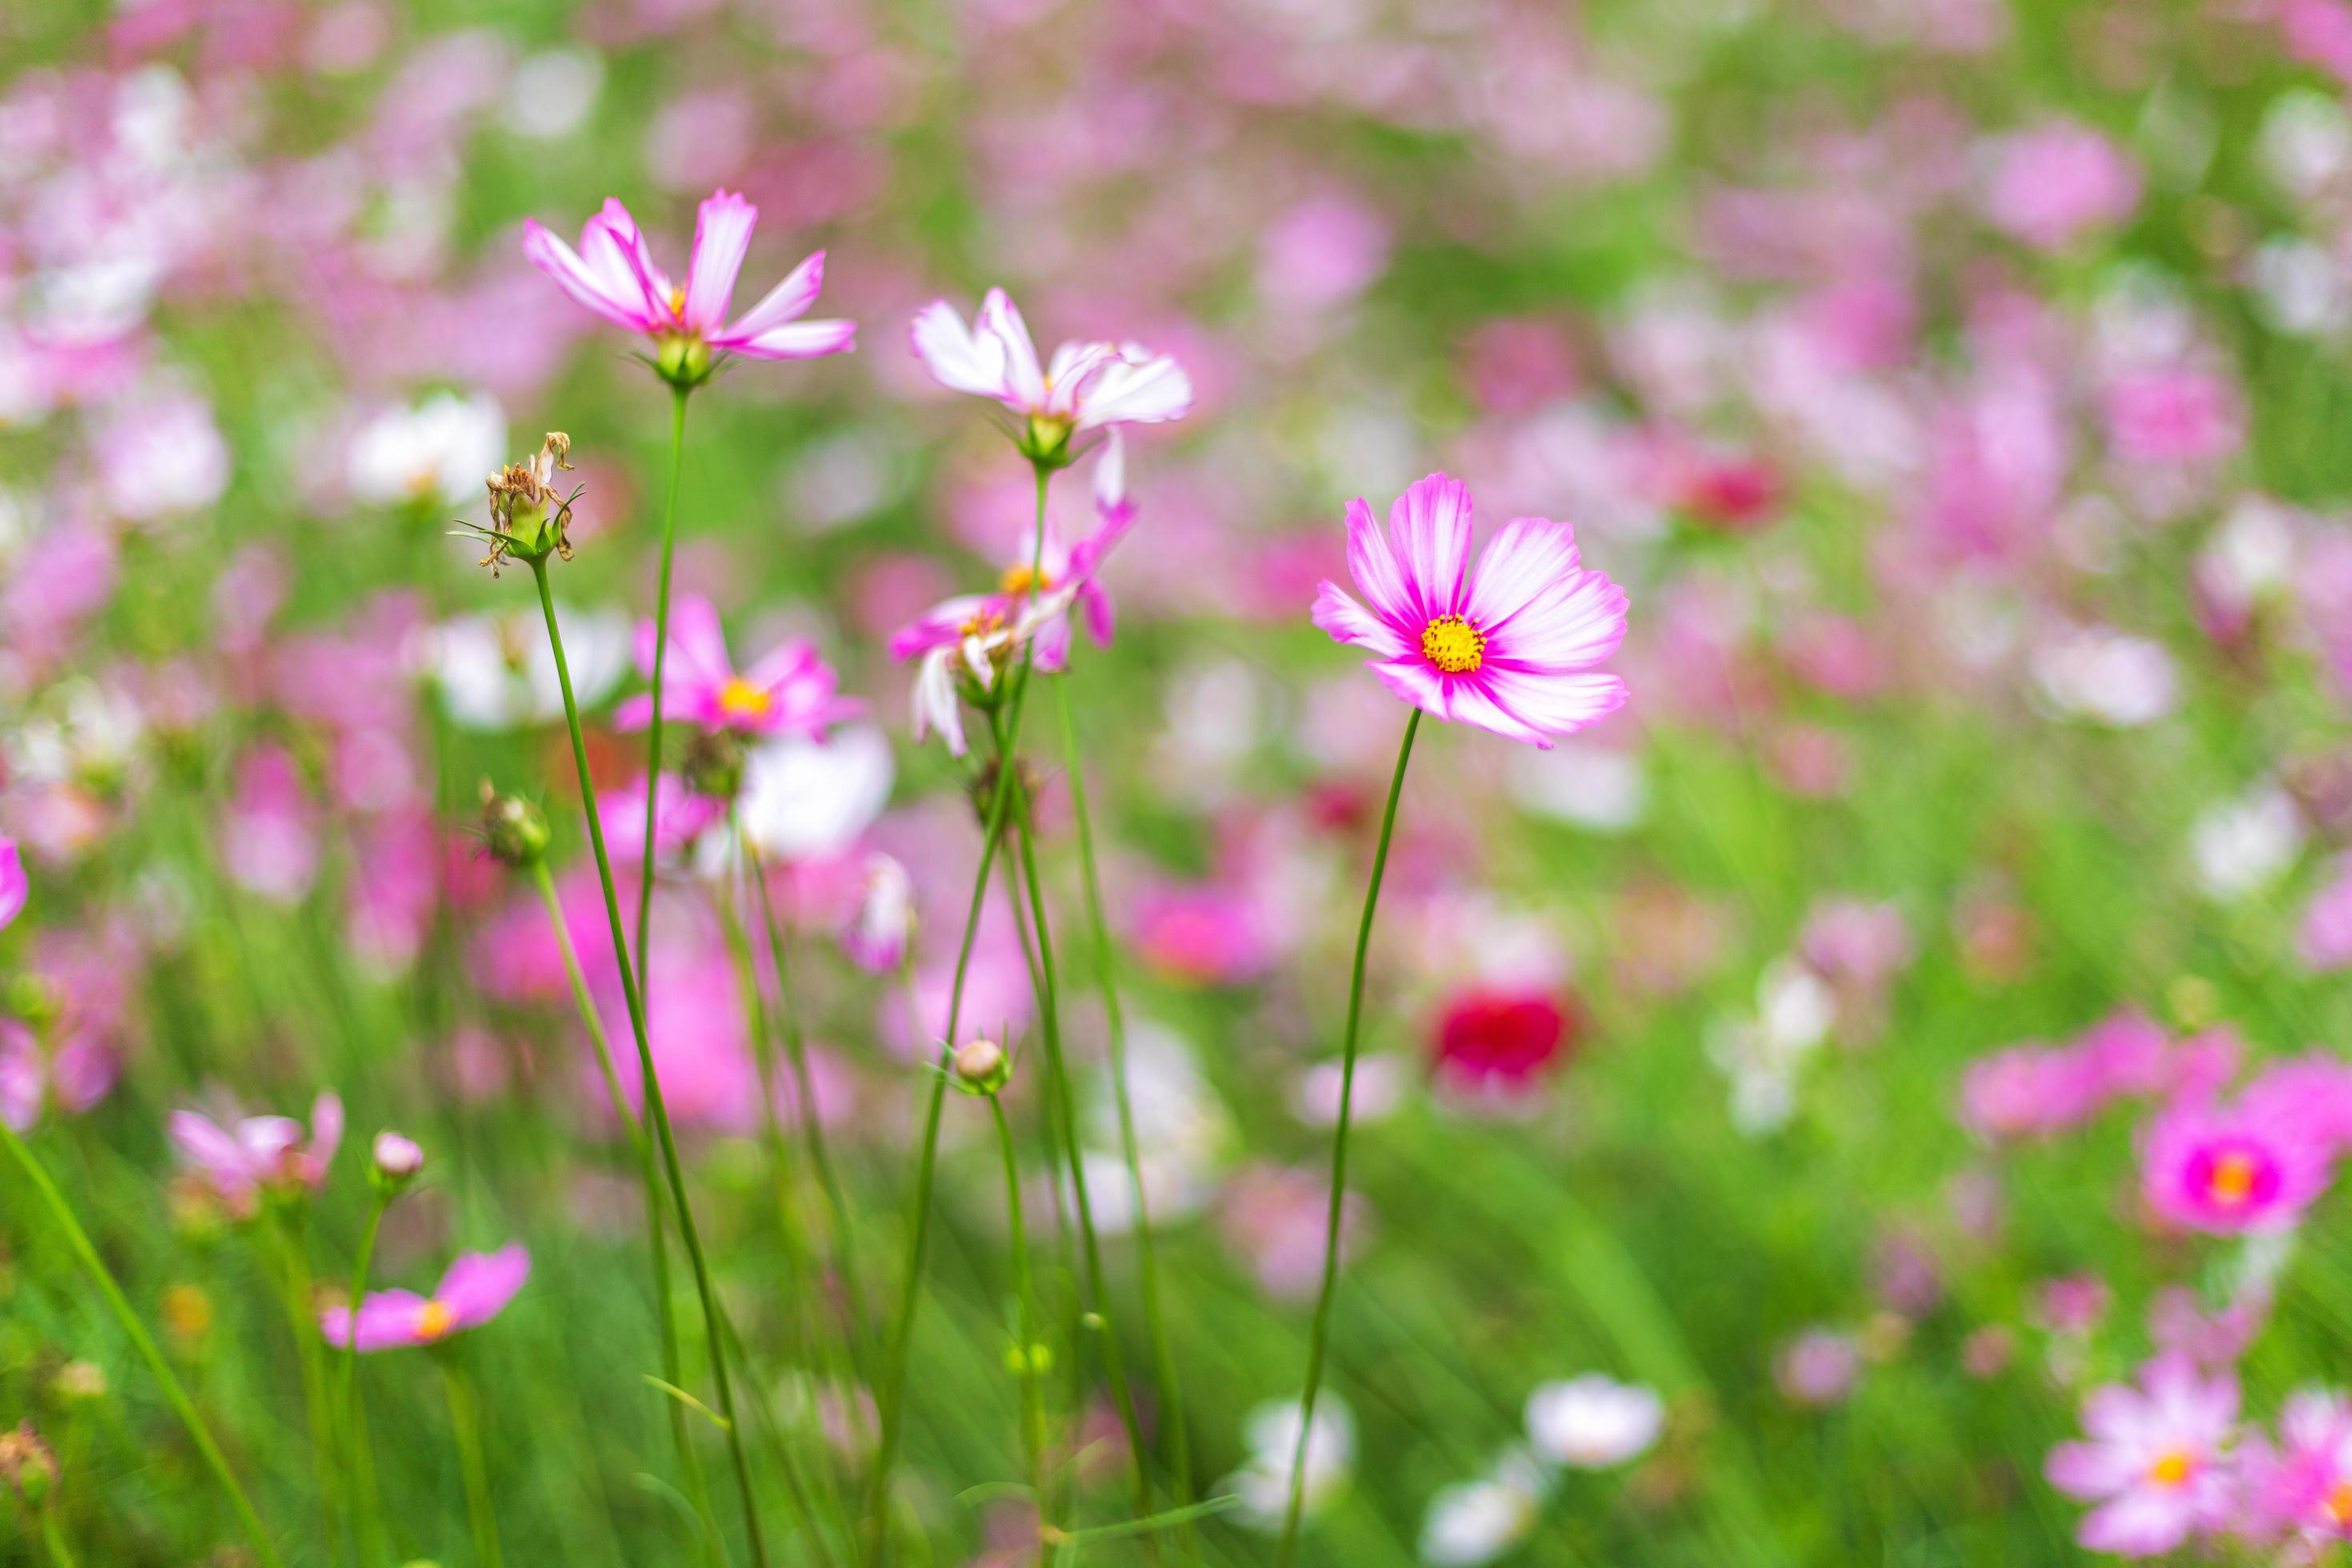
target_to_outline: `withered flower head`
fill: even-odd
[[[467,525],[470,530],[488,542],[489,551],[479,563],[491,568],[494,575],[506,560],[541,561],[551,551],[568,562],[572,553],[568,533],[572,507],[581,490],[559,495],[554,483],[555,474],[571,469],[569,436],[561,432],[549,432],[539,453],[490,475],[487,480],[492,521],[488,529]]]

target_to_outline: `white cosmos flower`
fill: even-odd
[[[2210,805],[2198,818],[2190,833],[2190,850],[2200,885],[2210,897],[2225,901],[2239,900],[2271,883],[2293,863],[2304,842],[2303,822],[2294,799],[2275,783],[2264,783],[2241,797]]]
[[[1529,1396],[1525,1413],[1531,1443],[1539,1457],[1576,1468],[1606,1468],[1628,1462],[1648,1450],[1656,1441],[1664,1426],[1664,1407],[1657,1393],[1644,1386],[1621,1384],[1604,1374],[1591,1373],[1541,1385]]]
[[[2177,684],[2172,659],[2161,645],[2104,626],[2071,630],[2045,644],[2033,656],[2032,671],[2042,695],[2062,714],[2124,729],[2150,723],[2171,712],[2177,699]]]
[[[462,398],[451,393],[436,394],[412,407],[388,406],[371,417],[353,440],[349,458],[349,483],[354,498],[379,507],[433,501],[453,505],[478,496],[487,476],[503,466],[506,446],[506,420],[499,402],[486,392]]]
[[[824,742],[796,736],[777,736],[747,753],[738,814],[742,833],[762,857],[789,861],[831,857],[849,850],[883,811],[890,795],[896,771],[889,742],[879,728],[867,723],[840,726]]]
[[[1247,1527],[1268,1532],[1281,1529],[1286,1510],[1299,1432],[1299,1402],[1294,1398],[1263,1403],[1253,1409],[1244,1426],[1244,1440],[1252,1454],[1241,1468],[1218,1484],[1218,1490],[1231,1493],[1240,1500],[1234,1517]],[[1303,1511],[1311,1516],[1346,1487],[1355,1452],[1355,1428],[1350,1412],[1337,1395],[1326,1390],[1318,1394],[1306,1447]]]
[[[467,730],[499,731],[560,719],[563,712],[562,689],[540,612],[519,609],[494,616],[463,616],[423,632],[416,654],[420,668],[438,687],[452,721]],[[616,608],[573,609],[559,605],[556,616],[577,700],[583,710],[593,706],[618,684],[629,665],[632,629],[629,616]]]
[[[1500,1457],[1486,1478],[1446,1487],[1432,1497],[1419,1544],[1422,1560],[1439,1568],[1477,1568],[1519,1545],[1530,1534],[1540,1515],[1547,1480],[1540,1468],[1523,1451],[1513,1449]]]

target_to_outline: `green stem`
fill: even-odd
[[[825,1197],[833,1226],[835,1255],[834,1267],[842,1280],[849,1322],[848,1339],[854,1362],[862,1378],[869,1376],[866,1337],[868,1322],[860,1282],[849,1208],[831,1160],[818,1110],[790,973],[787,951],[760,857],[746,842],[746,856],[778,984],[787,1058],[794,1078],[799,1118],[811,1159]]]
[[[1009,745],[1000,747],[996,784],[985,820],[982,847],[953,976],[946,1030],[933,1079],[919,1159],[914,1218],[879,1396],[880,1438],[872,1479],[869,1510],[873,1525],[871,1563],[877,1568],[887,1558],[888,1488],[899,1445],[908,1360],[928,1246],[938,1140],[951,1057],[960,1024],[964,987],[992,867],[1011,805],[1014,753]],[[1008,742],[1018,743],[1032,666],[1031,649],[1025,645],[1013,683],[1010,717],[1005,732]],[[1044,528],[1050,468],[1035,467],[1037,526],[1031,579],[1035,584],[1042,568]],[[920,1013],[909,1011],[909,1027],[920,1029]]]
[[[627,943],[574,697],[548,579],[543,555],[531,562],[562,692],[583,807],[635,1043],[639,1055],[645,1103],[660,1149],[682,1240],[686,1246],[702,1310],[714,1378],[742,1507],[749,1546],[753,1562],[764,1568],[766,1558],[750,1469],[735,1411],[719,1306],[709,1279],[707,1261],[688,1197],[672,1128],[653,1061],[641,993],[626,958]],[[649,856],[643,871],[649,881],[652,868]]]
[[[44,1504],[38,1510],[40,1524],[40,1536],[54,1568],[76,1568],[76,1560],[67,1542],[54,1506]]]
[[[385,1540],[355,1372],[360,1353],[356,1342],[357,1314],[366,1294],[372,1260],[381,1221],[394,1195],[389,1190],[378,1190],[373,1196],[352,1275],[347,1308],[352,1336],[343,1358],[341,1401],[353,1483],[352,1533],[357,1559],[364,1568],[374,1548]]]
[[[1162,1314],[1155,1248],[1151,1231],[1129,1080],[1123,1010],[1116,982],[1116,956],[1100,889],[1077,736],[1066,679],[1055,681],[1068,786],[1076,828],[1097,984],[1105,1012],[1113,1088],[1122,1152],[1129,1179],[1142,1308],[1173,1475],[1180,1539],[1188,1561],[1199,1563],[1199,1547],[1193,1515],[1185,1511],[1193,1501],[1189,1440],[1179,1379]]]
[[[478,1402],[470,1384],[457,1366],[454,1354],[446,1352],[437,1357],[442,1366],[478,1568],[502,1568],[502,1559],[494,1504],[484,1458]]]
[[[203,1419],[48,1173],[17,1131],[0,1118],[0,1136],[66,1237],[70,1249],[94,1281],[118,1321],[150,1370],[205,1462],[222,1486],[263,1568],[282,1568],[282,1562],[248,1498]]]
[[[1331,1190],[1327,1219],[1322,1279],[1311,1328],[1297,1436],[1294,1447],[1285,1522],[1275,1561],[1276,1568],[1286,1568],[1295,1557],[1303,1505],[1308,1438],[1326,1354],[1329,1313],[1338,1278],[1353,1085],[1369,943],[1406,771],[1422,713],[1415,707],[1405,728],[1381,826],[1354,952],[1343,1047],[1341,1096],[1334,1136]]]
[[[653,1149],[635,1113],[626,1104],[602,1017],[592,998],[550,872],[543,859],[533,861],[532,871],[557,940],[578,1014],[592,1040],[614,1112],[628,1133],[638,1164],[653,1275],[664,1380],[674,1386],[682,1386],[682,1357],[670,1284],[660,1179]],[[688,1500],[706,1527],[700,1534],[707,1558],[715,1563],[723,1560],[717,1545],[717,1527],[698,1456],[692,1445],[687,1414],[674,1400],[665,1400],[675,1447],[679,1455]],[[616,951],[616,963],[626,963]]]
[[[1098,1321],[1105,1363],[1116,1406],[1130,1447],[1138,1517],[1154,1512],[1143,1437],[1118,1336],[1108,1321],[1109,1300],[1075,1117],[1075,1102],[1059,1032],[1057,974],[1030,824],[1032,814],[1024,805],[1016,820],[1022,869],[1028,896],[1028,913],[1036,945],[1040,1024],[1076,1211],[1087,1294]],[[1159,1556],[1156,1537],[1144,1537],[1147,1555],[1155,1563]]]
[[[655,651],[646,781],[647,795],[643,832],[642,879],[637,900],[634,969],[640,996],[649,989],[648,938],[664,722],[665,680],[676,524],[682,464],[683,440],[688,386],[674,385],[668,482],[658,573]],[[629,963],[627,947],[619,952],[625,965]]]
[[[331,1562],[340,1559],[341,1529],[335,1487],[335,1429],[322,1355],[323,1346],[304,1245],[290,1224],[273,1215],[261,1221],[269,1249],[276,1252],[282,1302],[296,1345],[310,1443],[314,1482],[319,1494],[322,1525]]]
[[[1047,1563],[1055,1532],[1050,1524],[1045,1473],[1045,1425],[1038,1363],[1040,1342],[1014,1142],[999,1094],[992,1092],[987,1096],[998,1138],[1005,1182],[1009,1236],[1015,1278],[1019,1344],[1016,1348],[1023,1404],[1023,1440],[1031,1488],[1039,1514],[1040,1563]]]

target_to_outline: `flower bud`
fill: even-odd
[[[26,1420],[12,1431],[0,1432],[0,1478],[27,1504],[37,1508],[45,1502],[60,1475],[54,1453]]]
[[[413,1179],[421,1169],[425,1158],[422,1150],[415,1142],[399,1133],[388,1130],[378,1132],[373,1146],[373,1170],[378,1181],[390,1189],[396,1190]]]
[[[666,334],[659,340],[655,363],[657,374],[675,387],[685,389],[698,385],[709,378],[712,367],[710,348],[699,336],[674,332]]]
[[[956,1048],[952,1056],[952,1068],[957,1086],[965,1092],[978,1096],[992,1096],[1002,1090],[1009,1080],[1011,1063],[1001,1045],[985,1038],[975,1038]]]
[[[542,858],[551,841],[548,820],[536,805],[520,795],[499,794],[486,780],[482,785],[481,831],[489,855],[506,864],[520,868],[530,868]]]

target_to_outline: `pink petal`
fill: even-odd
[[[1172,358],[1161,354],[1137,363],[1123,357],[1105,366],[1087,385],[1077,427],[1082,430],[1126,423],[1159,423],[1179,418],[1190,411],[1194,396],[1190,378]]]
[[[1534,673],[1498,668],[1490,663],[1471,678],[1499,706],[1528,725],[1553,737],[1574,733],[1616,710],[1627,701],[1628,691],[1623,680],[1612,675]]]
[[[758,209],[741,196],[720,188],[699,205],[681,314],[686,328],[709,334],[724,322],[758,217]]]
[[[18,847],[12,838],[0,834],[0,930],[14,922],[26,906],[29,894],[29,882],[24,868]]]
[[[563,292],[576,302],[612,323],[634,331],[649,331],[654,324],[644,306],[641,291],[630,279],[625,290],[614,290],[609,279],[592,267],[559,237],[534,220],[526,220],[522,247],[526,258],[557,283]]]
[[[780,324],[747,339],[730,336],[718,346],[751,358],[772,360],[798,360],[823,357],[854,349],[857,324],[848,320],[824,319]]]
[[[746,670],[743,678],[754,687],[771,691],[789,681],[800,678],[823,666],[814,645],[803,637],[788,640],[764,655]]]
[[[194,1111],[174,1110],[167,1119],[168,1134],[188,1163],[207,1174],[240,1180],[250,1179],[254,1163],[245,1146],[207,1118]]]
[[[1033,410],[1044,410],[1048,396],[1032,338],[1021,314],[1002,288],[992,288],[983,300],[978,324],[979,334],[994,339],[1002,347],[1005,386],[1017,405]]]
[[[317,1168],[321,1171],[330,1163],[340,1144],[345,1126],[343,1106],[338,1096],[328,1090],[320,1094],[314,1102],[308,1153]]]
[[[718,612],[707,598],[691,595],[679,597],[672,605],[668,627],[668,656],[664,671],[665,683],[670,688],[665,701],[680,691],[697,687],[721,688],[734,675]],[[639,633],[639,666],[649,678],[653,671],[651,621],[641,623]]]
[[[999,399],[1010,398],[1004,348],[999,338],[972,331],[953,307],[940,300],[916,314],[909,330],[912,351],[938,382],[952,390]]]
[[[1391,507],[1388,520],[1390,538],[1423,620],[1461,611],[1472,524],[1472,503],[1467,487],[1437,471],[1411,486]]]
[[[412,1291],[394,1289],[368,1294],[354,1314],[350,1309],[323,1310],[320,1316],[321,1334],[328,1343],[337,1348],[352,1347],[363,1353],[419,1343],[415,1324],[427,1305],[425,1300]]]
[[[715,346],[730,347],[739,342],[751,340],[773,328],[797,321],[813,305],[821,291],[826,254],[822,249],[810,255],[740,318],[709,334]]]
[[[1380,529],[1365,501],[1360,498],[1349,503],[1346,515],[1348,532],[1348,558],[1350,576],[1376,615],[1391,625],[1400,637],[1417,637],[1428,616],[1422,614],[1388,536]]]
[[[603,277],[606,289],[617,298],[625,298],[628,286],[635,285],[650,327],[668,324],[672,320],[667,279],[654,264],[647,245],[628,210],[615,198],[608,198],[600,211],[583,226],[581,254],[587,264]]]
[[[1402,658],[1409,650],[1404,639],[1389,623],[1377,616],[1335,584],[1325,579],[1311,614],[1312,623],[1338,641],[1365,647],[1379,658]]]
[[[2090,1550],[2132,1556],[2155,1556],[2170,1551],[2186,1539],[2194,1522],[2195,1511],[2185,1498],[2143,1487],[2125,1493],[2085,1517],[2078,1532],[2077,1541]]]
[[[1043,376],[1047,394],[1043,411],[1067,416],[1076,416],[1092,377],[1118,356],[1116,345],[1101,342],[1084,342],[1073,341],[1058,346]],[[1081,429],[1089,427],[1082,419],[1076,426]]]
[[[1598,572],[1579,572],[1522,608],[1501,626],[1487,628],[1486,654],[1489,663],[1514,668],[1556,673],[1587,669],[1612,658],[1622,643],[1626,631],[1628,598],[1623,589]]]
[[[1571,525],[1545,519],[1522,517],[1510,520],[1483,550],[1471,578],[1467,615],[1489,636],[1522,610],[1556,589],[1579,569],[1580,557]]]
[[[491,1254],[463,1254],[448,1268],[436,1289],[436,1298],[450,1309],[457,1328],[475,1327],[497,1316],[521,1289],[530,1270],[528,1250],[519,1242],[511,1242]]]
[[[1432,666],[1415,657],[1402,658],[1368,661],[1369,667],[1393,694],[1441,720],[1450,720],[1450,683]]]
[[[2053,1489],[2085,1500],[2111,1496],[2137,1481],[2144,1468],[2127,1448],[2097,1443],[2068,1442],[2054,1447],[2044,1462],[2044,1475]]]

